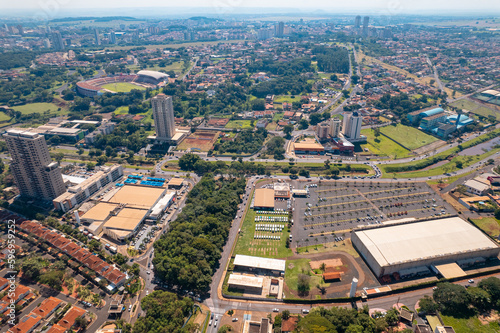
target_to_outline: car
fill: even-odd
[[[437,290],[437,287],[433,287],[432,289],[433,291]]]
[[[212,324],[212,320],[209,321],[209,326],[213,325]]]
[[[129,308],[128,311],[130,312],[132,308],[132,303],[130,306],[129,304]]]
[[[473,279],[469,279],[468,282],[469,283],[474,283],[474,280]]]
[[[147,271],[148,276],[150,273],[150,271]]]
[[[279,309],[277,308],[275,308],[271,311],[275,312],[279,312]]]
[[[232,318],[232,322],[237,322],[238,320],[238,318]]]
[[[309,310],[307,309],[302,309],[302,313],[304,314],[308,314],[309,312]]]

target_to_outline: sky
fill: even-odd
[[[174,12],[178,6],[199,8],[203,7],[214,12],[236,12],[242,8],[282,8],[287,10],[308,11],[320,10],[334,13],[355,11],[369,13],[374,11],[385,12],[391,14],[424,12],[439,15],[446,15],[451,12],[476,13],[482,12],[486,14],[500,13],[500,0],[494,0],[412,0],[314,0],[310,1],[298,0],[185,0],[181,1],[165,0],[19,0],[15,1],[9,0],[0,0],[0,9],[9,10],[22,9],[32,11],[42,11],[55,13],[72,11],[79,8],[92,9],[104,9],[109,8],[120,9],[157,7]],[[86,15],[83,11],[82,16]]]

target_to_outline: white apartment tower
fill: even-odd
[[[18,129],[10,129],[3,135],[5,139],[12,161],[10,166],[16,183],[22,196],[51,200],[65,192],[65,185],[57,162],[51,160],[44,136],[28,130]]]
[[[356,139],[360,138],[361,133],[362,120],[362,116],[358,114],[358,112],[349,112],[343,114],[344,118],[343,127],[343,132],[344,136],[349,138],[350,139]]]
[[[155,125],[156,133],[157,140],[170,140],[175,134],[175,125],[173,108],[172,97],[164,94],[159,94],[152,98],[152,104],[154,121]]]
[[[339,135],[341,127],[341,120],[338,118],[331,118],[330,120],[329,135],[333,138],[337,138]]]

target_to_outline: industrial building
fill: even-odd
[[[236,255],[233,263],[234,265],[234,269],[237,270],[249,271],[256,274],[283,276],[285,272],[286,266],[286,260],[274,259],[258,257],[243,255]]]
[[[458,217],[450,217],[441,219],[405,222],[381,225],[376,227],[368,227],[356,230],[351,235],[352,243],[370,267],[376,276],[380,277],[398,272],[401,277],[407,277],[430,273],[430,269],[435,270],[435,265],[454,263],[461,267],[483,261],[487,258],[496,258],[500,252],[500,248],[477,228]]]

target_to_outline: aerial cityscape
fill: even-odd
[[[471,3],[466,1],[373,3],[363,0],[337,4],[320,0],[307,3],[226,1],[173,3],[145,0],[142,4],[112,0],[80,2],[23,0],[19,3],[0,3],[0,332],[198,333],[276,333],[280,332],[327,333],[481,333],[500,332],[500,4],[490,1]]]

